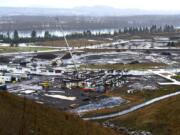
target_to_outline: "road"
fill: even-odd
[[[160,85],[180,85],[180,82],[175,79],[171,78],[174,76],[175,76],[177,75],[172,72],[170,72],[161,70],[159,71],[152,71],[153,73],[157,75],[170,81],[171,82],[161,83],[157,83]],[[178,72],[178,68],[177,71],[175,72]]]
[[[88,118],[84,118],[84,120],[97,120],[111,118],[119,116],[125,115],[127,114],[143,108],[147,106],[160,101],[174,96],[180,95],[180,91],[173,93],[159,97],[153,99],[146,102],[132,107],[126,110],[111,114],[100,116]]]
[[[25,54],[23,55],[29,54],[27,55],[34,54],[45,53],[49,53],[60,52],[60,50],[56,49],[58,50],[50,50],[40,51],[34,52],[36,51],[24,52],[19,52],[5,53],[1,53],[0,56],[12,56],[22,54],[20,55]]]

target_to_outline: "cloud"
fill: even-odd
[[[157,9],[164,10],[179,10],[180,1],[178,0],[28,0],[30,1],[22,0],[1,0],[0,6],[5,6],[24,7],[41,7],[60,8],[70,8],[82,6],[95,6],[97,5],[110,6],[118,8],[131,8],[146,9],[150,9],[150,10],[154,9],[159,10]]]

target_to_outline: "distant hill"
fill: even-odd
[[[14,31],[16,29],[24,33],[28,33],[33,30],[39,31],[46,30],[57,30],[60,28],[58,27],[56,17],[59,17],[59,19],[63,25],[64,29],[69,31],[76,30],[74,31],[93,30],[103,30],[118,29],[126,27],[130,27],[151,26],[155,24],[159,26],[163,26],[167,24],[169,25],[173,25],[176,27],[180,27],[180,15],[177,14],[180,12],[176,11],[171,12],[169,11],[149,11],[138,9],[120,9],[104,6],[97,6],[93,7],[78,7],[70,9],[64,9],[42,8],[18,8],[0,7],[0,32]]]
[[[106,17],[102,17],[78,16],[58,16],[60,21],[63,26],[64,30],[68,30],[72,31],[73,30],[77,31],[88,30],[101,30],[114,29],[118,29],[126,27],[132,27],[149,26],[149,27],[155,24],[158,26],[163,26],[167,24],[170,25],[174,25],[175,27],[179,27],[180,25],[180,15],[145,15],[143,16],[129,16],[111,17],[113,16]],[[59,26],[57,25],[57,21],[55,16],[35,16],[31,15],[26,16],[23,15],[19,16],[6,16],[0,17],[0,32],[3,31],[5,32],[10,31],[14,31],[15,29],[19,31],[23,31],[25,33],[28,31],[37,30],[35,31],[48,30],[58,30]]]
[[[31,101],[27,101],[23,102],[23,99],[7,93],[0,93],[0,135],[54,135],[118,135],[109,129],[104,128],[90,122],[85,121],[81,120],[77,117],[71,115],[50,107],[48,107],[44,105],[37,104]]]
[[[75,15],[94,16],[122,16],[141,15],[169,15],[180,14],[180,11],[165,11],[151,10],[133,9],[121,9],[105,6],[95,6],[93,7],[78,7],[70,9],[60,8],[61,9],[53,8],[26,8],[4,7],[0,7],[0,16],[15,15],[50,15],[48,16],[61,15],[70,16]]]

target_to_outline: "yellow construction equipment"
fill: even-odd
[[[49,88],[51,85],[51,83],[47,81],[43,82],[38,84],[44,88]]]

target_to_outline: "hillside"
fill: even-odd
[[[78,16],[76,15],[83,16],[124,16],[141,15],[174,15],[179,14],[180,11],[178,10],[170,10],[172,11],[166,10],[148,10],[137,8],[127,8],[123,9],[119,8],[115,8],[110,6],[78,6],[80,7],[68,8],[44,8],[20,7],[0,7],[0,16],[20,15],[44,15],[51,16],[60,15],[71,16],[73,15]]]
[[[102,17],[94,16],[68,16],[60,15],[58,17],[61,23],[63,22],[63,28],[66,34],[72,33],[79,32],[90,30],[94,33],[105,32],[109,32],[114,29],[118,29],[126,27],[130,27],[149,26],[149,27],[155,24],[158,26],[163,26],[166,24],[173,25],[174,27],[178,27],[180,26],[179,19],[180,21],[180,16],[178,15],[153,15],[131,16],[100,16]],[[59,25],[57,25],[57,21],[55,17],[53,16],[35,16],[27,15],[9,16],[5,15],[1,18],[1,8],[0,10],[0,31],[2,31],[6,35],[8,31],[13,32],[15,29],[19,31],[19,35],[26,36],[30,35],[33,29],[37,30],[37,35],[38,35],[42,36],[44,31],[48,30],[49,31],[53,34],[61,36],[62,34],[59,30]],[[149,35],[143,34],[142,37],[149,37]],[[91,13],[91,15],[97,15],[96,11],[95,13]]]
[[[23,100],[23,99],[7,93],[0,93],[0,135],[33,135],[116,135],[116,133],[115,133],[109,129],[104,128],[99,126],[99,125],[88,122],[83,121],[79,119],[79,118],[66,113],[60,111],[50,107],[44,106],[46,105],[37,104],[31,101]]]
[[[153,133],[153,135],[180,135],[180,114],[179,116],[180,110],[180,96],[176,96],[152,105],[147,107],[143,109],[129,114],[124,116],[122,116],[111,121],[114,123],[119,126],[123,126],[135,129],[136,130],[144,130],[149,131]]]

